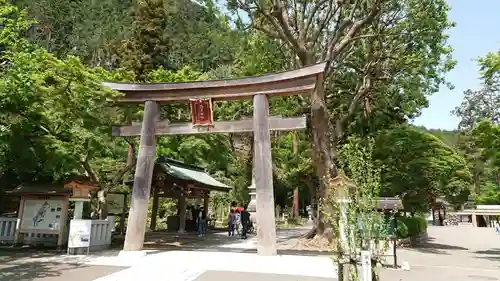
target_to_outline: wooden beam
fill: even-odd
[[[261,76],[236,79],[204,81],[199,81],[180,83],[150,83],[146,84],[134,83],[119,83],[105,82],[104,85],[125,94],[113,100],[118,103],[142,103],[146,101],[151,100],[161,103],[166,103],[187,101],[192,98],[210,98],[214,100],[248,99],[255,95],[261,94],[270,96],[283,95],[292,95],[308,93],[313,91],[319,76],[325,71],[326,62],[294,70]]]
[[[149,199],[153,172],[156,149],[155,124],[158,114],[158,104],[153,101],[146,101],[144,109],[144,114],[141,133],[140,142],[136,165],[130,210],[123,251],[140,251],[143,247],[147,216]]]
[[[253,111],[254,143],[254,150],[253,161],[255,169],[256,199],[257,229],[257,251],[259,255],[269,256],[269,255],[277,255],[276,240],[275,211],[273,184],[271,145],[270,135],[268,98],[264,95],[256,95],[253,100],[254,112]]]
[[[231,121],[224,121],[214,122],[214,127],[210,128],[193,128],[192,123],[170,123],[167,121],[161,121],[156,123],[155,128],[156,135],[188,135],[214,133],[237,133],[252,132],[254,127],[252,118],[247,120]],[[273,131],[280,131],[301,130],[306,128],[306,116],[302,117],[294,117],[290,118],[274,117],[269,117],[269,129]],[[112,135],[121,137],[130,136],[139,136],[140,134],[142,125],[138,124],[134,124],[126,126],[112,126]]]

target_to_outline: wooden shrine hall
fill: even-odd
[[[151,187],[151,195],[153,199],[152,206],[152,214],[150,224],[150,230],[155,232],[158,214],[159,198],[172,198],[177,199],[177,215],[173,216],[167,218],[168,230],[176,230],[182,233],[190,227],[187,223],[186,209],[187,209],[186,199],[195,199],[199,202],[203,201],[203,206],[208,212],[210,191],[230,192],[231,188],[213,178],[200,167],[189,165],[179,161],[161,156],[155,162]],[[125,183],[132,185],[135,179],[131,179]]]

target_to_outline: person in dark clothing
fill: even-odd
[[[201,236],[206,236],[206,218],[207,220],[206,212],[202,206],[198,214],[198,235]]]
[[[241,217],[242,233],[241,237],[242,239],[246,239],[247,237],[248,226],[250,222],[250,214],[247,210],[247,206],[245,205],[241,213]]]

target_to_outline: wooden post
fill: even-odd
[[[179,216],[179,228],[178,232],[180,233],[184,233],[185,232],[186,224],[186,199],[184,190],[182,190],[180,194],[179,201],[178,200]]]
[[[293,193],[293,216],[296,218],[300,217],[299,216],[299,191],[298,186],[296,186]],[[292,150],[293,154],[297,154],[298,149],[297,148],[297,137],[295,132],[294,131],[292,138]]]
[[[155,231],[156,229],[157,218],[158,214],[159,196],[158,192],[158,187],[154,187],[153,189],[153,193],[152,212],[150,224],[150,229],[151,231]]]
[[[19,245],[23,243],[24,237],[23,233],[21,233],[22,222],[24,213],[25,201],[25,196],[22,195],[21,198],[18,215],[16,225],[15,236],[14,241],[14,245]]]
[[[274,211],[273,176],[272,171],[272,163],[270,137],[268,117],[269,115],[268,100],[266,95],[255,95],[253,99],[254,113],[253,111],[254,151],[255,179],[256,183],[257,203],[257,244],[257,250],[259,255],[264,255],[268,256],[277,254],[276,243],[276,233]]]
[[[156,102],[152,101],[145,101],[144,114],[141,131],[140,141],[140,145],[138,153],[131,202],[131,206],[128,221],[124,246],[123,251],[139,251],[143,248],[149,199],[150,193],[156,148],[155,129],[155,123],[158,113],[158,106]]]
[[[125,194],[124,193],[123,206],[120,218],[120,234],[123,235],[125,231],[125,213],[126,213],[128,208],[127,207],[127,195]]]
[[[207,190],[205,190],[204,195],[204,209],[207,214],[208,214],[209,204],[209,191]]]
[[[67,235],[66,235],[69,231],[69,225],[67,224],[67,220],[69,204],[69,196],[64,196],[64,201],[62,207],[60,218],[59,232],[58,234],[57,247],[58,249],[62,249],[63,245],[66,244]]]

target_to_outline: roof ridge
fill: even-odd
[[[158,164],[165,164],[172,165],[183,168],[200,171],[206,173],[206,171],[204,168],[197,166],[189,164],[187,164],[182,161],[166,157],[167,156],[159,156],[157,160],[155,162]]]

